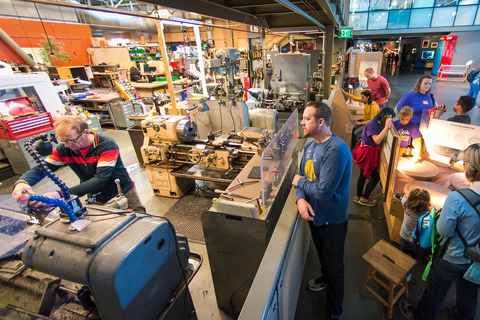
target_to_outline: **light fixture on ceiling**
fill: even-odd
[[[313,32],[318,31],[318,29],[311,29],[309,30],[295,30],[279,31],[274,31],[271,33],[296,33]]]

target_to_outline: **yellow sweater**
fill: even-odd
[[[374,101],[373,100],[372,104],[364,104],[364,115],[361,120],[362,124],[363,125],[364,125],[369,121],[373,119],[375,115],[379,112],[379,108],[378,104]],[[353,100],[355,101],[362,102],[362,99],[360,98],[345,92],[345,95],[349,97]]]

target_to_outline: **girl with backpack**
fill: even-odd
[[[425,190],[419,188],[415,188],[402,198],[402,203],[404,207],[404,217],[400,232],[401,239],[400,242],[400,249],[405,253],[415,259],[424,255],[428,252],[421,252],[422,250],[415,245],[413,235],[414,231],[417,226],[419,218],[423,216],[428,215],[433,206],[430,201],[430,194]],[[428,251],[427,247],[424,251]]]

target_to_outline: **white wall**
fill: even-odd
[[[469,60],[474,60],[472,67],[476,68],[480,67],[480,31],[473,31],[471,32],[454,32],[450,34],[458,36],[452,62],[453,65],[461,65],[465,64]]]

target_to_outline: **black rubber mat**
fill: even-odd
[[[165,217],[169,219],[176,229],[177,234],[181,234],[187,237],[189,241],[204,244],[205,242],[201,220],[201,216],[204,212],[209,210],[212,204],[212,198],[193,194],[187,194],[182,197],[173,207],[169,209],[165,215]]]

